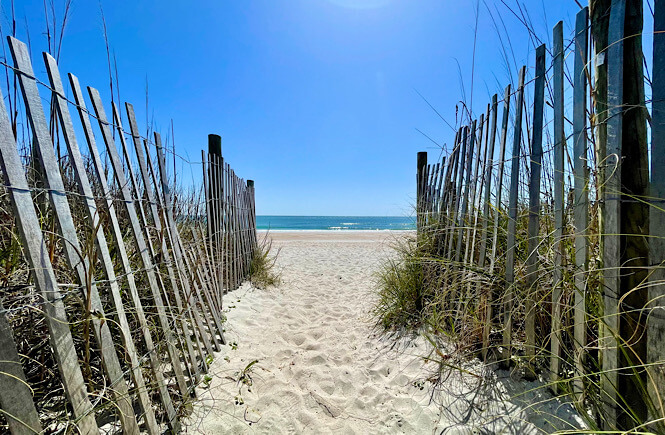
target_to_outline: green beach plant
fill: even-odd
[[[249,280],[256,288],[265,289],[271,287],[278,286],[281,281],[281,274],[276,267],[276,263],[280,250],[273,252],[272,240],[269,236],[269,232],[266,232],[261,239],[257,241],[257,245],[254,250],[254,254],[251,260],[249,270]]]

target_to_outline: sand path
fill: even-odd
[[[369,312],[373,304],[372,275],[382,258],[389,254],[389,234],[377,233],[340,234],[302,233],[272,233],[275,248],[281,248],[278,265],[282,270],[283,283],[277,288],[256,291],[247,285],[226,296],[227,341],[238,345],[220,353],[210,370],[212,379],[209,389],[199,389],[200,402],[191,428],[206,433],[378,433],[385,431],[430,433],[439,420],[438,406],[430,403],[427,389],[420,390],[417,380],[423,377],[422,360],[406,353],[392,352],[373,330]],[[242,370],[254,360],[259,360],[249,370],[252,386],[237,382]]]
[[[519,405],[497,399],[496,391],[477,391],[474,377],[448,380],[453,392],[431,403],[431,385],[426,378],[435,368],[433,363],[425,364],[422,357],[427,352],[421,340],[400,351],[391,348],[391,342],[373,330],[373,323],[369,313],[374,303],[373,275],[382,259],[391,254],[390,243],[395,234],[384,233],[301,232],[297,233],[272,233],[275,248],[281,248],[278,265],[282,272],[283,283],[277,288],[259,290],[247,285],[225,296],[227,346],[217,356],[210,369],[209,387],[197,389],[198,398],[187,431],[202,433],[347,433],[351,434],[392,433],[536,433]],[[470,403],[487,394],[493,406],[473,407]],[[472,425],[459,425],[459,420],[471,421]],[[496,415],[511,416],[508,420]]]

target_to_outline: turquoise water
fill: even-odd
[[[257,229],[262,230],[375,230],[415,230],[415,220],[411,217],[395,217],[383,216],[379,217],[369,216],[275,216],[259,215],[257,218]]]

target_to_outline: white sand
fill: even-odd
[[[425,363],[422,357],[429,353],[422,339],[400,348],[374,330],[370,313],[374,300],[373,275],[382,259],[391,254],[390,241],[401,234],[392,232],[273,232],[274,248],[281,248],[278,263],[284,282],[277,288],[259,290],[247,285],[225,296],[227,345],[211,365],[209,387],[197,389],[198,398],[188,425],[188,431],[211,434],[222,433],[361,433],[534,433],[551,432],[546,420],[574,421],[575,415],[570,407],[552,399],[537,383],[522,383],[491,374],[492,383],[481,383],[478,376],[453,372],[440,388],[433,391],[428,377],[438,369],[435,363]],[[540,401],[546,401],[535,410],[526,407]],[[244,379],[241,372],[253,361],[258,361],[247,370]],[[477,363],[471,370],[483,373]]]

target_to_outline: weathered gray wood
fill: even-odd
[[[441,245],[443,259],[450,259],[451,256],[449,247],[452,246],[453,228],[453,217],[454,211],[453,206],[456,189],[456,182],[462,143],[461,144],[462,132],[462,127],[456,133],[455,140],[453,146],[453,150],[449,160],[449,166],[446,193],[444,197],[445,221],[445,227],[443,233],[443,239]]]
[[[146,213],[140,213],[140,222],[145,230],[145,235],[150,257],[154,259],[156,268],[165,267],[170,287],[170,293],[161,272],[157,274],[157,279],[169,312],[173,314],[176,323],[182,332],[175,333],[178,347],[186,349],[185,358],[185,366],[186,374],[197,384],[200,380],[201,366],[205,366],[205,355],[199,343],[199,339],[195,327],[190,329],[190,325],[194,325],[191,312],[183,306],[181,291],[182,281],[180,269],[175,268],[167,245],[170,235],[161,222],[161,218],[157,210],[157,200],[152,190],[150,182],[142,169],[142,178],[145,195],[140,193],[133,168],[129,164],[127,171],[134,187],[134,193],[139,210],[143,209],[143,203],[142,198],[145,196],[151,212],[152,220],[152,226]],[[112,102],[113,116],[122,151],[127,161],[131,161],[131,156],[124,137],[124,131],[117,106]],[[136,134],[131,136],[136,149],[138,141],[137,161],[139,160],[140,146],[140,136],[138,136],[138,128],[134,119],[134,126]],[[148,167],[152,173],[149,153],[147,153]],[[157,186],[153,174],[153,185]],[[141,153],[141,161],[145,162]],[[133,119],[133,110],[131,114]]]
[[[431,216],[433,214],[435,205],[436,197],[436,185],[438,180],[440,168],[440,164],[438,161],[434,167],[434,170],[431,178],[430,187],[429,209],[428,212]],[[244,190],[244,186],[240,187]]]
[[[475,206],[478,186],[479,172],[482,158],[483,146],[486,146],[483,141],[483,131],[486,131],[485,124],[485,114],[481,114],[477,135],[477,155],[473,172],[471,175],[470,183],[469,209],[467,214],[469,218],[468,226],[466,230],[466,238],[464,262],[469,265],[473,264],[475,256],[473,251],[475,246],[475,225],[477,222],[477,214],[478,208]],[[472,283],[468,283],[467,289],[470,289]]]
[[[491,104],[488,103],[485,117],[484,130],[485,137],[483,141],[483,149],[482,154],[479,153],[480,166],[479,167],[476,174],[477,184],[477,194],[475,195],[477,199],[477,204],[474,205],[474,218],[472,239],[471,250],[473,259],[475,260],[476,245],[478,237],[478,229],[479,221],[482,217],[483,207],[483,194],[485,187],[485,180],[487,168],[487,163],[489,147],[490,116],[491,110]],[[479,252],[478,257],[480,261],[480,256],[484,254]]]
[[[507,135],[509,116],[511,89],[510,83],[506,88],[504,94],[504,103],[500,142],[500,147],[498,163],[499,163],[497,180],[494,217],[492,249],[490,259],[490,274],[494,272],[497,258],[498,241],[499,233],[499,226],[502,207],[502,193],[505,162],[505,155],[507,139]]]
[[[198,332],[195,336],[201,359],[201,365],[204,371],[208,370],[208,355],[212,355],[214,343],[214,350],[222,350],[211,323],[211,319],[207,316],[202,317],[201,313],[205,314],[206,309],[205,303],[201,297],[194,273],[185,255],[179,231],[174,222],[170,222],[167,213],[165,201],[162,197],[164,192],[161,195],[157,194],[159,206],[165,223],[166,237],[172,248],[178,269],[178,274],[181,281],[185,282],[184,305],[190,313],[190,322],[195,325],[194,330]],[[144,141],[148,166],[155,186],[161,186],[162,182],[157,180],[146,141]],[[161,149],[161,136],[155,132],[155,137],[158,141],[158,145]],[[155,187],[158,193],[160,191],[159,187]],[[210,337],[214,340],[211,344]]]
[[[214,160],[216,168],[214,183],[216,183],[220,186],[221,194],[216,211],[219,217],[221,224],[218,233],[219,242],[217,246],[218,254],[220,259],[221,271],[224,275],[225,289],[226,292],[231,291],[232,284],[231,283],[232,260],[229,249],[230,245],[230,224],[229,220],[230,216],[229,210],[228,191],[227,178],[228,180],[228,172],[226,169],[226,164],[223,157],[214,156]]]
[[[434,210],[436,214],[436,220],[439,221],[440,210],[440,206],[442,195],[442,186],[444,177],[446,158],[444,155],[440,164],[440,170],[437,182],[436,193],[436,197],[434,206]]]
[[[537,337],[535,327],[537,310],[539,306],[538,276],[539,272],[538,249],[539,243],[540,199],[541,172],[543,155],[542,142],[545,76],[545,62],[546,48],[544,44],[536,49],[536,72],[534,92],[531,150],[530,163],[529,196],[528,241],[527,276],[528,295],[526,301],[526,317],[525,321],[526,339],[526,354],[531,366],[535,358],[541,337]],[[534,371],[528,371],[530,377],[536,378]]]
[[[504,318],[503,345],[504,353],[502,360],[502,366],[506,367],[510,366],[512,337],[512,320],[514,301],[516,242],[516,233],[519,178],[520,152],[522,136],[522,123],[524,91],[524,84],[526,67],[524,65],[519,72],[519,83],[517,93],[515,124],[513,132],[513,142],[511,166],[511,176],[509,197],[506,263],[505,282]]]
[[[78,428],[82,433],[89,434],[99,433],[79,364],[63,303],[51,262],[48,254],[49,250],[41,230],[23,167],[17,151],[16,144],[3,99],[0,93],[0,163],[5,185],[10,186],[8,193],[17,221],[17,225],[25,256],[30,268],[35,285],[43,299],[43,307],[49,331],[49,338],[66,395],[77,421]]]
[[[210,274],[209,267],[200,267],[199,273],[202,275],[199,278],[204,286],[205,281],[210,283],[210,287],[207,289],[203,286],[204,295],[206,296],[209,309],[214,320],[222,344],[226,344],[223,332],[223,324],[219,315],[222,311],[222,306],[221,299],[216,299],[214,295],[216,288],[214,281],[214,274]],[[204,260],[206,265],[210,265],[208,254],[205,250],[201,251],[201,242],[196,228],[192,228],[192,235],[198,256]],[[195,264],[194,259],[190,260]]]
[[[210,198],[209,170],[210,164],[206,165],[207,158],[204,150],[202,151],[202,157],[203,185],[206,210],[206,220],[207,238],[205,231],[201,229],[203,236],[202,235],[203,251],[205,252],[207,264],[209,265],[209,273],[212,277],[215,287],[214,298],[217,303],[217,308],[221,313],[222,307],[223,285],[223,273],[219,273],[223,268],[215,264],[215,256],[212,247],[213,233],[211,224],[212,208]],[[225,340],[222,335],[222,343],[225,344]]]
[[[15,66],[21,73],[17,75],[24,99],[26,110],[33,134],[33,148],[36,152],[44,172],[46,184],[49,190],[49,196],[60,232],[64,240],[63,246],[66,258],[71,268],[76,272],[81,288],[81,293],[88,306],[88,320],[92,323],[94,335],[102,356],[102,364],[110,381],[108,387],[112,392],[118,408],[118,416],[124,431],[128,433],[140,433],[136,420],[127,385],[116,352],[110,330],[107,323],[102,321],[105,315],[89,262],[79,242],[73,218],[65,192],[64,184],[56,157],[47,122],[37,87],[27,47],[25,44],[11,37],[9,43]]]
[[[256,219],[255,196],[255,180],[247,180],[247,186],[249,190],[250,196],[249,198],[250,202],[250,231],[252,242],[252,259],[257,247],[257,242]]]
[[[204,267],[202,268],[204,276],[211,284],[211,295],[215,310],[218,314],[222,312],[222,295],[221,282],[218,281],[217,269],[213,262],[212,256],[208,249],[208,245],[205,238],[205,231],[201,222],[198,222],[198,228],[193,228],[193,232],[198,251],[200,252],[203,259]],[[225,344],[223,339],[222,335],[222,344]]]
[[[491,122],[488,134],[488,141],[486,165],[484,172],[484,177],[483,181],[484,185],[483,189],[484,197],[482,203],[483,208],[482,217],[481,243],[479,249],[479,267],[483,268],[487,257],[487,245],[489,238],[489,234],[488,229],[490,216],[491,198],[492,176],[493,172],[497,122],[498,102],[498,97],[496,93],[492,97],[490,115],[491,113]]]
[[[230,186],[229,191],[230,193],[229,198],[231,214],[231,226],[233,261],[232,260],[233,270],[233,289],[237,289],[239,287],[240,279],[240,273],[238,257],[238,243],[237,206],[236,202],[237,196],[237,188],[235,172],[231,169],[227,162],[227,168],[229,176],[229,184]]]
[[[202,269],[204,269],[200,263],[196,261],[195,252],[195,248],[189,250],[182,246],[181,247],[184,261],[193,278],[193,284],[196,284],[200,290],[197,294],[197,300],[201,314],[211,337],[216,351],[221,351],[221,345],[219,337],[223,340],[223,329],[219,318],[215,309],[215,305],[211,298],[208,286],[211,284],[203,274]],[[196,255],[201,255],[197,250]],[[200,261],[203,258],[198,257]]]
[[[200,299],[198,287],[189,276],[188,269],[183,257],[180,247],[181,245],[178,232],[173,214],[170,191],[165,166],[165,160],[161,143],[161,136],[155,132],[155,142],[156,146],[163,198],[164,198],[164,208],[166,216],[166,227],[168,232],[170,232],[170,238],[174,250],[174,254],[178,268],[183,277],[181,281],[184,285],[185,297],[185,301],[188,307],[191,308],[195,323],[209,355],[213,354],[213,348],[208,336],[205,332],[201,318],[196,305],[195,299]],[[194,291],[191,290],[190,281],[194,284]],[[202,364],[206,364],[205,357]]]
[[[224,291],[228,292],[232,290],[233,284],[233,279],[232,275],[233,267],[233,262],[231,248],[231,231],[229,195],[228,177],[227,164],[223,158],[215,157],[215,163],[219,169],[216,174],[216,182],[221,186],[222,192],[222,197],[219,202],[219,207],[217,211],[222,221],[222,229],[220,231],[219,255],[224,258],[224,270],[226,286]]]
[[[200,380],[200,373],[207,372],[208,368],[206,351],[211,353],[210,341],[209,341],[200,317],[195,306],[190,305],[191,291],[184,290],[182,297],[178,291],[175,304],[179,303],[180,311],[186,314],[185,318],[189,321],[189,325],[193,325],[192,330],[194,339],[200,360],[200,364],[197,360],[197,367],[192,367],[192,372],[195,377],[197,384]],[[147,140],[143,141],[147,165],[155,191],[158,207],[161,212],[160,219],[164,221],[165,225],[160,224],[163,241],[171,246],[171,251],[175,253],[174,240],[165,212],[164,202],[163,202],[159,187],[161,184],[157,180]],[[186,271],[176,265],[177,277],[181,283],[189,279],[186,275]],[[169,249],[167,245],[162,244],[162,249]],[[192,390],[192,394],[195,394],[195,390]],[[184,283],[182,288],[185,289]],[[189,280],[186,285],[189,285]]]
[[[650,235],[649,239],[651,275],[649,281],[650,314],[648,320],[648,347],[647,351],[649,368],[648,386],[651,399],[655,406],[653,414],[649,416],[649,420],[665,419],[665,353],[665,206],[665,175],[662,170],[665,166],[665,0],[654,0],[654,24],[652,94],[651,171],[650,198],[652,202],[649,215]],[[660,431],[665,431],[665,423],[661,422],[655,428]]]
[[[469,217],[468,225],[466,231],[466,237],[464,263],[470,268],[475,267],[475,249],[479,207],[476,206],[476,197],[481,197],[481,192],[478,192],[478,185],[482,191],[482,184],[480,172],[484,159],[483,155],[486,154],[487,146],[487,139],[483,140],[483,133],[489,131],[486,125],[489,121],[489,104],[487,115],[481,113],[480,120],[480,125],[478,129],[478,137],[477,156],[475,164],[475,168],[471,177],[469,205],[470,208],[467,214]],[[466,306],[471,299],[476,297],[471,293],[476,287],[474,281],[470,280],[466,283],[464,297],[460,299],[460,304],[457,313],[458,318],[462,313],[467,311]]]
[[[211,344],[217,352],[221,351],[221,345],[217,335],[221,336],[221,323],[217,323],[216,312],[212,310],[213,304],[209,296],[208,287],[208,283],[203,277],[194,259],[183,244],[183,241],[178,232],[176,238],[184,266],[186,267],[186,273],[190,276],[191,286],[194,290],[194,294],[190,298],[189,303],[197,310],[198,324],[205,329],[212,340]],[[219,334],[215,331],[217,327]],[[209,344],[211,339],[208,339]],[[209,355],[214,355],[210,352]]]
[[[566,146],[564,127],[564,56],[563,33],[563,22],[559,21],[553,31],[553,89],[554,169],[554,180],[553,184],[554,194],[554,216],[555,224],[554,243],[555,259],[553,273],[551,330],[550,339],[550,372],[551,388],[556,393],[559,389],[557,384],[561,371],[561,337],[562,329],[561,315],[562,311],[561,298],[563,287],[563,273],[564,251],[563,241],[564,227],[564,150]]]
[[[485,171],[483,211],[482,214],[483,218],[481,236],[481,244],[479,250],[479,267],[484,268],[487,255],[487,245],[490,235],[488,229],[490,217],[492,178],[494,162],[494,155],[498,106],[498,97],[495,93],[492,98],[491,109],[491,124],[489,138],[488,163]],[[485,320],[483,328],[482,357],[486,362],[489,348],[489,336],[491,332],[493,313],[492,307],[494,303],[491,287],[487,286],[487,288],[482,292],[484,304],[485,310]]]
[[[211,196],[209,178],[210,165],[208,161],[207,156],[204,150],[202,150],[202,173],[204,197],[205,202],[206,224],[206,231],[204,232],[205,252],[209,253],[208,262],[212,265],[211,261],[214,261],[213,241],[214,237],[212,227],[212,211]],[[216,267],[213,273],[218,288],[219,296],[223,295],[223,290],[221,281],[221,277],[219,273],[219,267]]]
[[[230,290],[230,275],[231,267],[230,258],[228,255],[228,220],[227,203],[226,199],[227,189],[225,185],[225,171],[223,158],[218,156],[210,155],[211,177],[210,184],[216,183],[220,188],[220,197],[213,209],[213,213],[217,214],[220,223],[218,231],[216,231],[217,236],[214,248],[215,260],[222,283],[222,287],[223,293]]]
[[[586,309],[585,305],[586,291],[586,273],[588,269],[588,226],[589,222],[588,197],[588,177],[586,125],[587,74],[588,42],[588,8],[583,8],[576,17],[575,51],[574,56],[573,101],[574,174],[574,185],[575,263],[575,275],[574,336],[576,377],[573,383],[575,395],[583,394],[583,366],[586,341]]]
[[[54,91],[54,100],[63,135],[68,151],[75,178],[80,190],[81,198],[85,205],[86,217],[91,228],[95,229],[95,239],[98,252],[101,263],[109,283],[110,291],[118,321],[123,337],[123,343],[130,360],[132,377],[136,386],[139,402],[144,413],[146,428],[150,434],[156,434],[160,432],[141,370],[140,361],[131,334],[113,264],[106,239],[101,227],[100,217],[74,131],[74,128],[65,97],[64,89],[55,59],[47,53],[43,53],[51,86]]]
[[[444,208],[447,222],[445,226],[449,226],[451,208],[450,204],[455,185],[458,155],[459,155],[461,133],[462,129],[460,128],[456,133],[452,151],[449,157],[448,167],[446,177],[446,181],[444,191],[444,195],[442,207]]]
[[[18,353],[10,325],[5,314],[5,310],[0,297],[0,415],[3,415],[13,435],[24,435],[41,433],[42,429],[38,414],[33,401],[32,390],[27,381]]]
[[[149,248],[144,236],[129,188],[111,131],[101,100],[99,93],[95,88],[87,87],[99,125],[114,172],[116,182],[121,192],[139,254],[148,279],[149,285],[157,311],[159,322],[165,336],[166,346],[170,356],[178,387],[182,396],[187,397],[189,392],[178,352],[174,345],[177,340],[173,332],[172,326],[169,321],[164,300],[161,293],[157,277],[156,268],[150,255]]]
[[[175,432],[180,431],[180,424],[171,398],[167,389],[167,383],[163,375],[160,362],[138,291],[133,271],[127,255],[127,251],[115,209],[112,193],[107,183],[105,173],[93,133],[88,111],[76,76],[69,74],[70,83],[92,160],[94,170],[101,187],[102,193],[105,200],[113,236],[116,243],[124,274],[127,280],[130,294],[143,336],[151,367],[160,396],[161,401],[167,414],[169,427]]]
[[[245,280],[249,277],[250,267],[249,246],[249,241],[248,200],[248,192],[245,180],[241,178],[239,181],[239,188],[241,193],[240,200],[242,211],[241,218],[243,255],[244,271],[243,280]],[[433,181],[432,191],[434,195],[434,179]],[[431,200],[433,205],[434,196]]]
[[[461,143],[461,149],[457,163],[454,192],[451,198],[451,218],[449,226],[448,254],[451,261],[454,257],[453,246],[458,225],[459,213],[459,209],[461,197],[465,163],[467,155],[468,134],[469,130],[468,125],[462,128]]]
[[[157,199],[151,187],[146,159],[150,157],[148,153],[144,156],[139,132],[133,108],[130,103],[125,103],[133,143],[143,182],[145,193],[147,197],[154,225],[159,237],[162,258],[165,264],[178,310],[180,323],[195,377],[198,381],[197,373],[200,369],[193,349],[189,324],[199,325],[193,321],[192,316],[196,317],[195,312],[190,311],[191,306],[183,305],[183,297],[180,292],[182,287],[185,300],[191,292],[188,277],[183,276],[184,271],[179,265],[174,272],[174,265],[167,244],[168,234],[164,238],[164,232],[157,206]],[[206,342],[205,332],[199,327],[198,332]],[[116,114],[117,126],[120,127],[120,118]],[[122,148],[126,150],[126,145],[121,141]],[[202,364],[205,364],[205,357],[202,357]],[[114,108],[114,114],[118,109]],[[121,130],[119,136],[123,136]],[[175,276],[179,278],[179,283]]]
[[[463,172],[466,176],[464,183],[464,193],[462,198],[460,211],[458,220],[457,243],[457,248],[455,252],[454,262],[459,263],[460,261],[463,244],[465,230],[468,226],[468,215],[467,211],[469,202],[470,188],[472,169],[474,148],[476,135],[476,128],[477,122],[475,119],[472,123],[471,130],[469,137],[469,142],[466,155],[466,167]]]
[[[621,169],[623,114],[623,58],[625,7],[625,2],[620,0],[612,0],[608,40],[609,44],[607,54],[608,98],[607,140],[605,153],[607,157],[605,170],[603,252],[604,307],[601,344],[602,356],[602,365],[601,388],[603,393],[605,429],[616,428],[618,413],[618,371],[620,366],[617,339],[619,335],[619,311],[621,252],[621,226]]]
[[[241,241],[240,214],[241,212],[239,204],[239,179],[233,170],[233,189],[234,195],[233,199],[234,207],[235,229],[235,244],[236,253],[235,255],[238,267],[237,280],[236,288],[241,285],[243,274],[243,270],[241,246]]]

